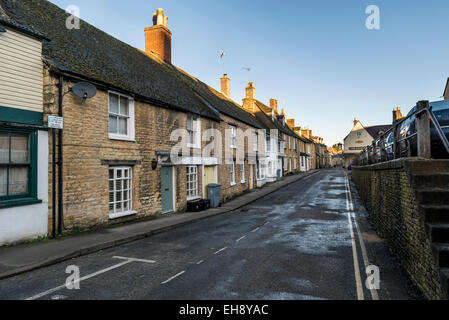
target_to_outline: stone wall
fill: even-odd
[[[110,140],[108,133],[108,90],[100,87],[95,97],[84,101],[68,91],[76,82],[65,79],[63,92],[69,92],[64,96],[63,107],[64,124],[63,139],[63,188],[64,230],[72,230],[79,227],[83,229],[162,214],[161,173],[161,166],[153,170],[151,161],[157,157],[156,152],[169,152],[177,142],[170,142],[170,136],[173,130],[187,127],[187,113],[161,108],[139,101],[134,101],[135,124],[135,141]],[[111,220],[109,218],[109,185],[108,178],[109,162],[131,163],[133,180],[132,197],[132,209],[138,213],[132,216]],[[235,166],[236,185],[230,184],[230,166],[219,160],[218,171],[218,183],[222,184],[222,201],[227,201],[249,190],[250,184],[250,166],[245,159],[245,180],[242,184],[240,177],[240,165]],[[45,69],[44,76],[44,121],[47,122],[48,115],[58,115],[58,78]],[[175,168],[175,211],[182,212],[187,208],[186,167],[178,164]],[[217,128],[225,139],[226,130],[233,124],[244,131],[251,127],[233,118],[222,115],[223,121],[219,122],[201,118],[201,129],[203,134],[206,129]],[[49,163],[49,233],[52,225],[52,180],[51,163]],[[198,164],[198,196],[203,197],[203,167]],[[201,157],[201,152],[207,143],[203,141],[200,149],[191,149],[192,156]],[[49,141],[51,162],[52,144],[50,134]],[[245,148],[247,154],[248,141],[238,148]],[[223,144],[223,157],[225,145]],[[255,186],[255,173],[253,185]]]
[[[438,264],[432,253],[431,240],[426,231],[424,218],[421,213],[415,195],[415,191],[410,176],[412,169],[409,160],[398,160],[369,166],[353,168],[352,178],[358,190],[361,199],[369,213],[369,220],[379,236],[385,239],[392,253],[397,256],[401,264],[417,287],[421,289],[425,296],[430,299],[441,299],[445,297],[440,280]]]

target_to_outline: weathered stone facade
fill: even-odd
[[[111,140],[108,135],[108,90],[100,87],[95,97],[84,101],[70,93],[69,89],[75,82],[65,80],[63,92],[69,92],[64,97],[63,104],[64,127],[63,146],[63,190],[64,226],[66,231],[76,228],[88,228],[111,223],[115,223],[162,214],[161,199],[161,172],[160,163],[157,169],[153,170],[152,161],[157,158],[157,152],[170,152],[177,142],[170,142],[170,136],[174,130],[187,127],[187,113],[161,108],[139,101],[134,101],[135,127],[135,141]],[[237,151],[232,152],[235,163],[235,184],[231,185],[230,176],[230,165],[224,162],[227,135],[231,124],[244,131],[255,128],[222,114],[222,122],[201,118],[201,137],[207,129],[216,128],[223,138],[222,149],[223,159],[218,159],[217,182],[222,185],[222,202],[227,201],[249,190],[251,176],[255,187],[255,175],[250,173],[251,166],[248,161],[248,145],[252,145],[252,141],[237,139],[239,149],[244,147],[245,163],[245,180],[242,184],[240,166],[236,161]],[[109,216],[109,198],[108,171],[111,163],[122,163],[133,167],[132,209],[138,213],[132,216],[111,220]],[[46,70],[44,87],[45,95],[45,121],[49,115],[57,115],[58,107],[58,78]],[[182,212],[187,208],[186,177],[186,165],[175,165],[175,212]],[[198,198],[204,198],[203,176],[205,168],[198,164]],[[201,148],[190,149],[191,156],[202,158],[201,153],[209,142],[201,141]],[[49,217],[49,227],[51,223],[52,171],[49,171],[49,194],[50,198]],[[263,146],[259,146],[264,153]]]
[[[416,191],[411,181],[411,176],[413,169],[405,159],[363,167],[357,167],[353,169],[352,178],[358,190],[360,196],[369,214],[369,219],[377,233],[386,240],[392,253],[396,255],[416,286],[421,289],[428,299],[445,299],[441,283],[438,264],[432,251],[431,239],[426,232],[426,223],[423,215],[419,208],[419,204],[415,195]]]

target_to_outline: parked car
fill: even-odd
[[[399,153],[401,157],[417,156],[417,119],[416,115],[412,115],[416,110],[416,105],[408,114],[409,118],[402,123],[399,130],[399,138],[398,143]],[[447,138],[449,139],[449,100],[439,101],[430,103],[433,112]],[[431,123],[430,131],[431,135],[431,150],[433,158],[442,159],[449,159],[449,154],[446,150],[439,136],[433,123]]]
[[[388,136],[386,140],[385,150],[385,152],[386,150],[387,160],[393,160],[394,158],[394,152],[393,148],[394,142],[394,132],[391,132]]]

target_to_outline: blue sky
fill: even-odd
[[[288,1],[178,0],[132,0],[126,1],[104,0],[50,0],[63,8],[73,4],[79,6],[81,18],[132,46],[144,49],[144,28],[152,24],[152,14],[159,8],[163,8],[169,19],[168,26],[173,33],[172,62],[218,90],[223,68],[218,54],[223,50],[227,53],[226,70],[231,79],[232,98],[240,104],[250,77],[242,67],[252,67],[251,79],[255,85],[257,98],[268,105],[270,98],[277,98],[289,117],[296,119],[297,125],[312,128],[314,135],[322,136],[329,145],[342,141],[352,127],[354,116],[366,126],[391,123],[393,107],[400,106],[405,114],[419,100],[438,100],[443,93],[446,80],[449,75],[449,44],[447,40],[449,0],[416,1],[404,0],[307,0]],[[381,30],[368,30],[365,26],[367,5],[376,5],[380,8]]]

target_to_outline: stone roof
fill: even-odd
[[[80,19],[80,30],[70,30],[66,28],[66,19],[70,16],[65,11],[46,0],[29,0],[25,1],[9,0],[0,0],[0,5],[9,17],[25,27],[47,36],[51,41],[43,41],[43,56],[49,66],[54,70],[65,73],[80,76],[135,95],[136,99],[148,100],[159,106],[192,113],[215,120],[220,121],[220,112],[257,128],[262,127],[255,117],[243,110],[238,105],[199,80],[189,75],[180,69],[170,64],[165,63],[153,55],[149,55],[113,37],[84,21]]]

